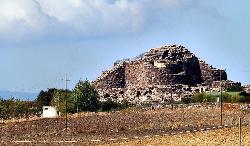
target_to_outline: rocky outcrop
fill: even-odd
[[[214,81],[227,80],[227,75],[225,71],[225,70],[215,68],[211,65],[207,64],[205,61],[201,60],[199,60],[199,62],[201,73],[201,77],[203,81],[203,84],[208,85],[211,87],[211,86],[213,82]],[[220,78],[221,76],[221,80]]]
[[[197,91],[197,87],[205,87],[207,88],[212,86],[213,81],[223,80],[227,80],[227,73],[223,70],[217,69],[207,64],[203,61],[198,58],[186,48],[182,46],[178,45],[170,45],[158,48],[154,48],[147,52],[139,56],[134,59],[128,59],[116,62],[113,68],[104,72],[103,74],[94,81],[93,80],[93,84],[98,91],[102,97],[110,97],[118,99],[126,98],[134,101],[139,97],[138,101],[145,99],[146,100],[161,100],[169,99],[171,93],[175,95],[176,99],[180,98],[180,94],[190,94]],[[198,89],[199,91],[202,89]]]

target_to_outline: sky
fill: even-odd
[[[1,69],[0,78],[0,90],[4,90],[28,92],[38,92],[45,89],[53,87],[60,88],[65,88],[65,83],[62,79],[67,75],[70,79],[69,86],[71,89],[81,79],[88,79],[91,81],[98,77],[105,70],[111,68],[116,60],[127,58],[132,58],[153,48],[171,44],[179,44],[185,46],[198,57],[218,68],[225,68],[230,80],[242,82],[242,84],[250,84],[250,63],[249,59],[250,53],[249,49],[250,43],[250,8],[249,10],[250,1],[246,0],[237,1],[233,0],[211,0],[207,1],[195,0],[62,0],[0,0],[0,65]]]

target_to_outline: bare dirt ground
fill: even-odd
[[[15,122],[11,122],[4,124],[0,124],[0,145],[99,145],[128,142],[132,139],[139,139],[147,137],[167,135],[173,133],[178,133],[184,131],[188,131],[192,132],[196,129],[209,128],[220,125],[220,109],[215,106],[201,106],[203,107],[181,108],[172,110],[167,108],[155,110],[140,110],[130,111],[132,110],[107,113],[84,113],[77,115],[71,115],[68,119],[68,130],[65,129],[65,119],[64,117],[49,119],[40,119],[29,121]],[[223,123],[230,126],[238,124],[238,118],[240,115],[243,119],[243,124],[250,123],[250,114],[246,112],[242,112],[237,106],[233,106],[225,105],[223,112]]]
[[[103,146],[188,146],[219,146],[217,145],[224,146],[234,146],[239,145],[239,139],[238,128],[225,128],[227,129],[222,129],[216,130],[210,131],[212,130],[202,132],[188,133],[174,135],[157,137],[148,138],[144,138],[137,140],[131,140],[126,142],[122,142],[111,144],[107,144]],[[248,146],[250,145],[250,126],[245,126],[247,127],[243,127],[242,132],[243,137],[242,138],[241,145]]]

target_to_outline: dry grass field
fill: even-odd
[[[168,136],[157,137],[149,138],[145,138],[137,140],[131,140],[129,141],[110,144],[104,145],[105,146],[220,146],[234,146],[239,145],[239,139],[238,128],[228,128],[224,129],[221,129],[208,131],[191,133],[180,134]],[[250,144],[250,126],[245,126],[247,127],[243,127],[242,132],[243,137],[242,138],[242,146],[249,146]]]
[[[201,107],[180,108],[172,110],[167,108],[152,110],[128,110],[116,112],[104,113],[83,113],[69,116],[68,121],[68,129],[65,131],[65,118],[63,117],[46,119],[47,118],[17,122],[9,122],[4,124],[0,124],[0,145],[67,145],[71,144],[76,145],[97,145],[114,144],[119,145],[128,141],[128,145],[140,145],[141,142],[143,145],[147,143],[154,145],[161,144],[164,145],[172,145],[171,141],[179,141],[180,145],[196,145],[201,141],[205,142],[206,141],[210,142],[212,141],[208,138],[213,135],[213,131],[208,131],[207,139],[205,133],[195,133],[191,135],[182,134],[173,136],[160,137],[156,139],[140,139],[143,138],[158,135],[160,136],[173,133],[178,133],[182,131],[193,131],[194,129],[198,129],[216,126],[220,125],[220,109],[215,106],[199,106]],[[243,123],[250,123],[250,117],[249,113],[241,111],[238,106],[224,105],[223,122],[228,125],[237,125],[239,116],[243,118]],[[234,143],[235,139],[236,138],[228,139]],[[137,141],[130,141],[136,138],[141,140]],[[219,134],[221,131],[223,136],[223,131],[218,130]],[[233,132],[233,128],[232,131],[227,133],[232,134]],[[226,135],[228,129],[226,129],[225,134]],[[23,142],[16,142],[18,141],[25,141]]]

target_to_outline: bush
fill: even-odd
[[[131,106],[127,100],[123,100],[119,105],[119,109],[124,109],[129,107],[130,106]]]
[[[197,93],[199,94],[194,94],[196,95],[192,96],[191,101],[194,102],[201,102],[199,103],[206,102],[215,102],[216,100],[216,96],[211,94],[201,93]]]
[[[185,98],[181,98],[181,102],[185,104],[188,104],[192,102],[192,98],[188,97],[183,97]]]
[[[239,84],[235,84],[237,85],[234,85],[226,89],[227,92],[239,92],[243,91],[243,87]]]
[[[118,108],[118,103],[113,102],[111,99],[106,100],[108,101],[100,102],[99,108],[100,106],[100,111],[110,111],[114,110]]]
[[[239,100],[238,101],[238,102],[243,103],[247,100],[246,99],[244,96],[240,96]]]
[[[104,102],[100,102],[99,105],[100,108],[99,111],[112,111],[119,110],[129,107],[129,103],[125,100],[121,102],[123,103],[117,103],[113,101],[110,99],[108,99],[108,100]]]
[[[204,93],[199,93],[192,96],[192,102],[201,102],[199,103],[204,102]]]
[[[192,96],[191,101],[192,102],[201,102],[199,103],[206,102],[216,102],[216,100],[218,96],[217,94],[217,96],[212,94],[204,93],[198,93],[200,94],[196,94]],[[231,95],[227,93],[222,93],[222,101],[225,102],[245,102],[250,101],[250,95],[249,98],[243,97],[245,96],[241,96],[237,94],[235,94]],[[184,104],[189,102],[188,99],[183,99]]]
[[[203,99],[204,97],[203,101],[210,102],[216,102],[216,96],[215,96],[211,94],[204,94]]]
[[[30,116],[34,116],[36,115],[38,111],[37,108],[34,108],[37,106],[35,102],[31,101],[24,101],[17,99],[12,98],[4,100],[5,99],[0,98],[0,119],[5,119],[3,120],[14,118],[21,118]]]
[[[231,96],[231,101],[232,103],[236,103],[240,102],[240,95],[236,94],[235,94]]]
[[[245,92],[242,92],[238,95],[242,98],[239,99],[239,102],[244,103],[250,103],[250,94]]]
[[[225,102],[231,102],[231,95],[227,93],[222,93],[222,101]]]

